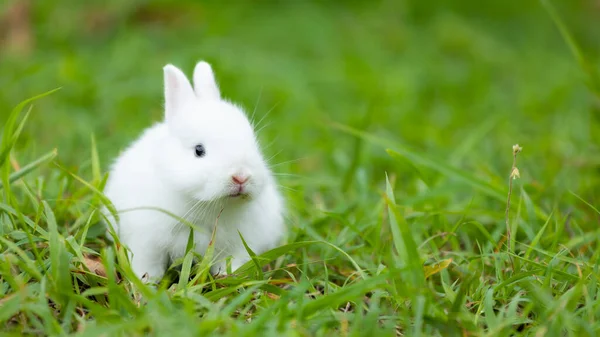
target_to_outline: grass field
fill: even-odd
[[[292,1],[248,2],[90,1],[33,2],[28,48],[0,47],[0,124],[3,131],[0,152],[0,331],[5,335],[202,336],[594,336],[600,333],[600,47],[600,4],[596,1],[488,1],[484,6],[476,1]],[[265,268],[249,263],[234,276],[213,280],[201,257],[190,254],[174,264],[160,286],[143,285],[133,277],[124,248],[106,241],[97,211],[104,201],[101,192],[111,160],[145,128],[162,117],[162,66],[173,62],[189,75],[200,58],[212,63],[224,94],[262,119],[260,138],[286,195],[290,233],[284,245],[257,259]],[[516,156],[519,177],[511,178],[514,144],[523,148]],[[26,100],[59,87],[56,91],[29,104]],[[509,181],[512,191],[506,220]],[[0,6],[5,13],[14,0]]]

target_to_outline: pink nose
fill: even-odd
[[[249,176],[245,175],[237,174],[232,176],[232,181],[237,184],[242,185],[248,181],[249,180]]]

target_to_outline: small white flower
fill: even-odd
[[[517,153],[522,151],[522,146],[521,148],[518,144],[514,144],[516,145],[513,145],[513,153]]]
[[[514,167],[512,171],[510,176],[515,180],[515,179],[520,178],[520,173],[517,167]]]

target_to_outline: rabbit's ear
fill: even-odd
[[[220,99],[220,92],[211,67],[207,62],[201,61],[196,64],[194,71],[193,77],[194,85],[194,89],[197,97],[201,99]]]
[[[187,102],[195,97],[194,92],[189,81],[183,72],[175,66],[168,64],[163,68],[164,74],[165,105],[165,117],[167,121],[179,114],[183,105]]]

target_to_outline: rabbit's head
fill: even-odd
[[[258,145],[253,128],[243,110],[238,106],[222,98],[211,67],[207,62],[200,62],[195,66],[192,86],[182,71],[171,64],[164,67],[165,112],[166,134],[163,140],[157,146],[155,159],[160,173],[167,184],[197,200],[212,201],[219,199],[245,199],[261,192],[265,185],[271,183],[272,178]]]

